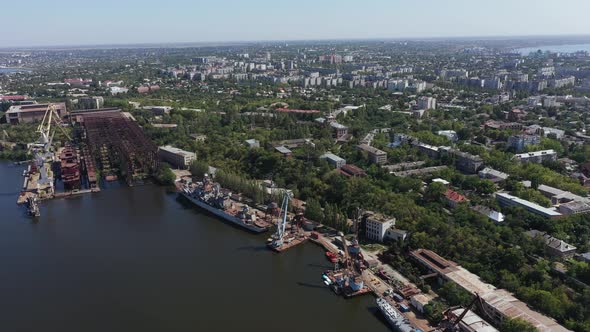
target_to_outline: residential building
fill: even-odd
[[[515,160],[525,163],[541,163],[545,161],[557,161],[557,154],[554,150],[550,149],[551,150],[544,150],[538,151],[519,154],[516,154],[514,157]]]
[[[546,218],[552,219],[556,219],[562,217],[562,214],[554,209],[544,207],[537,204],[503,192],[499,192],[495,194],[498,202],[501,206],[509,207],[514,206],[523,208],[528,211],[532,213],[537,214]]]
[[[365,223],[366,228],[365,229],[367,238],[374,241],[383,242],[386,233],[388,229],[395,225],[395,218],[386,217],[380,214],[374,214],[367,217]]]
[[[450,149],[449,152],[455,159],[455,165],[457,169],[463,172],[473,174],[477,173],[478,171],[484,164],[483,160],[480,156],[474,155],[454,149]]]
[[[334,132],[333,134],[336,139],[340,139],[348,135],[348,127],[334,121],[330,123],[330,127],[332,128]]]
[[[480,178],[485,179],[487,179],[495,183],[502,182],[507,180],[509,176],[509,174],[495,170],[495,169],[488,167],[486,167],[478,173]]]
[[[571,258],[575,253],[577,248],[571,245],[544,232],[537,230],[532,230],[525,233],[532,238],[539,238],[543,240],[545,244],[545,248],[548,254],[555,257],[564,258]]]
[[[450,189],[448,189],[443,195],[445,201],[447,205],[451,208],[455,208],[460,204],[466,202],[468,202],[468,199],[464,196]]]
[[[319,157],[320,159],[325,160],[331,165],[339,169],[346,164],[346,160],[334,154],[330,153],[325,153]]]
[[[535,145],[539,145],[541,141],[540,136],[536,135],[513,135],[508,138],[508,147],[513,148],[516,152],[520,152],[524,151],[526,146]]]
[[[454,130],[442,130],[437,132],[437,135],[448,137],[449,141],[454,142],[458,141],[459,138],[457,134]]]
[[[196,160],[196,154],[192,152],[187,151],[167,145],[159,147],[158,152],[158,156],[164,161],[168,163],[174,167],[181,169],[185,169],[189,167],[192,162]]]
[[[418,109],[431,110],[429,109],[435,110],[436,108],[436,98],[424,96],[418,99],[417,104]]]
[[[362,144],[357,146],[359,149],[367,153],[370,161],[375,164],[385,164],[387,161],[387,153],[383,151],[365,144]]]
[[[6,119],[7,123],[13,124],[26,123],[38,122],[42,120],[49,106],[53,106],[57,113],[60,118],[66,114],[66,107],[65,103],[52,103],[48,104],[40,104],[20,105],[16,105],[12,106],[7,110],[6,115]]]

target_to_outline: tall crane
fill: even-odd
[[[54,105],[50,104],[47,109],[41,122],[37,128],[37,132],[40,134],[39,143],[45,151],[49,150],[51,146],[55,132],[55,128],[52,128],[52,124],[60,129],[69,140],[70,138],[66,131],[62,128],[61,123],[62,125],[61,119]]]
[[[287,221],[288,206],[290,201],[292,197],[292,192],[286,192],[283,199],[279,213],[279,217],[277,225],[277,231],[274,236],[274,240],[272,244],[275,247],[279,247],[283,244]]]
[[[344,258],[344,268],[348,268],[353,264],[350,264],[350,259],[348,249],[348,245],[347,247],[345,236],[343,232],[339,232],[339,235],[341,238],[343,248]]]

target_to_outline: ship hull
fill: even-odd
[[[179,192],[179,196],[180,195],[195,205],[222,219],[227,222],[238,227],[245,229],[253,233],[259,234],[268,231],[268,228],[264,227],[259,227],[255,225],[251,225],[244,222],[238,218],[227,213],[222,210],[218,209],[207,204],[199,200],[192,197],[183,191]]]
[[[378,302],[377,301],[377,305],[380,311],[389,324],[392,329],[397,332],[414,332],[415,330],[407,321],[402,315],[399,311],[392,306],[388,304],[384,305]],[[395,312],[397,317],[393,317],[388,313],[388,309]],[[385,307],[388,306],[388,308]]]

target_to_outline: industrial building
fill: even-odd
[[[492,285],[485,283],[476,275],[463,268],[456,263],[445,259],[432,251],[424,249],[419,249],[414,251],[410,252],[410,256],[423,266],[428,272],[436,274],[441,282],[452,282],[469,293],[475,295],[479,295],[482,301],[483,310],[486,315],[484,318],[496,326],[500,326],[505,319],[519,318],[528,322],[540,331],[545,332],[572,332],[559,324],[553,319],[533,310],[525,303],[517,299],[509,292],[503,289],[499,289]]]
[[[9,124],[29,123],[42,121],[47,111],[48,107],[53,106],[60,118],[66,114],[66,107],[65,103],[52,103],[48,104],[40,104],[18,105],[11,106],[6,113],[6,119]]]
[[[181,169],[185,169],[189,167],[192,162],[196,160],[196,154],[192,152],[187,151],[167,145],[158,148],[158,156],[164,161],[168,163],[174,167]]]
[[[395,218],[386,217],[380,214],[374,214],[367,217],[365,223],[365,230],[367,238],[374,241],[383,242],[385,236],[388,229],[395,225]]]

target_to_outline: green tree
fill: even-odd
[[[504,320],[500,329],[501,332],[537,332],[537,329],[532,325],[528,322],[520,318],[517,318],[513,319],[508,319]]]

